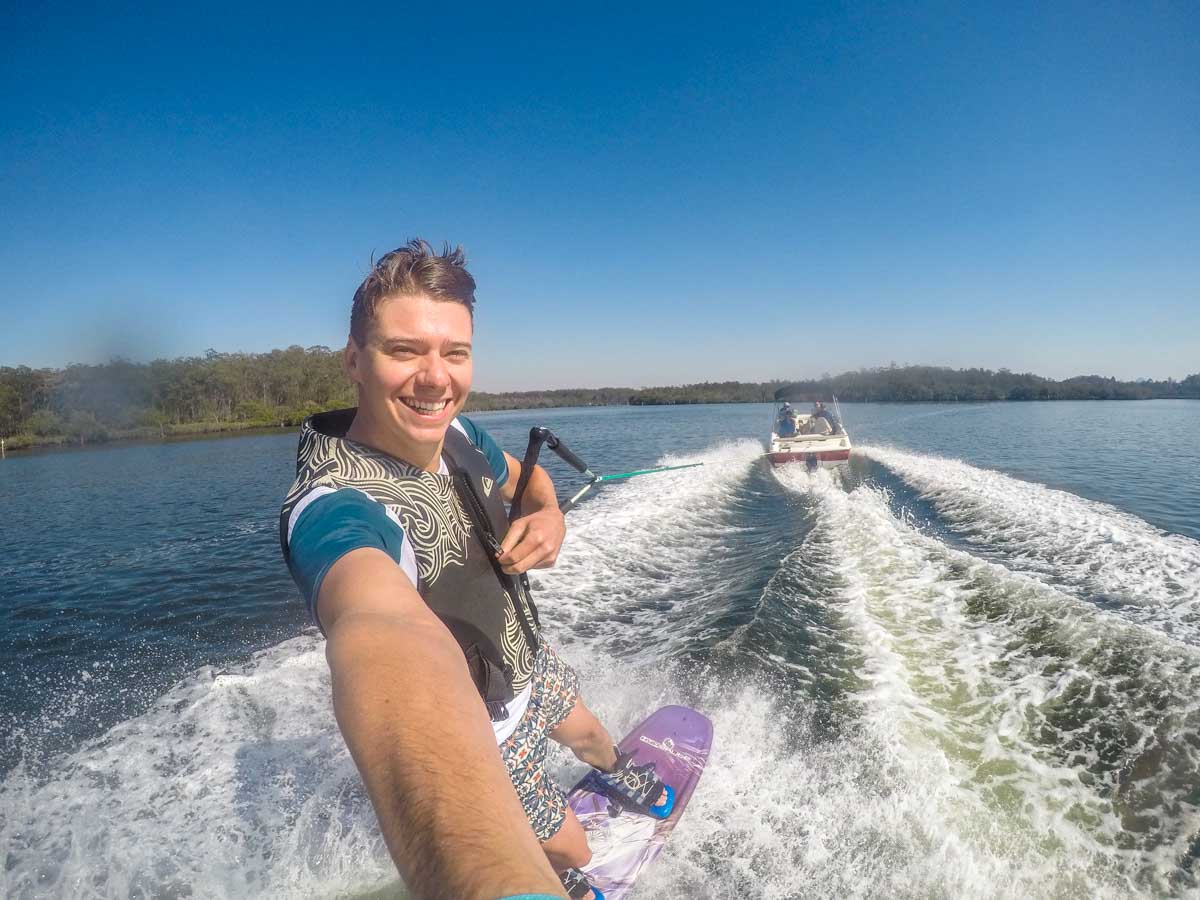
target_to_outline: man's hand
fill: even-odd
[[[549,568],[555,563],[566,533],[564,515],[558,510],[558,502],[553,482],[542,467],[535,465],[522,498],[521,509],[528,512],[512,523],[501,545],[501,553],[497,558],[504,572],[511,575],[521,574],[533,568]],[[522,464],[509,454],[504,453],[510,474],[501,490],[504,498],[511,502],[522,473]]]
[[[513,522],[501,544],[501,554],[497,557],[504,572],[511,575],[521,574],[533,568],[549,568],[555,563],[566,532],[564,515],[555,507],[549,507],[523,516]]]

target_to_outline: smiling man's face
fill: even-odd
[[[413,464],[435,470],[446,430],[462,408],[470,389],[473,371],[471,344],[473,329],[470,310],[460,302],[435,300],[424,295],[391,297],[378,304],[363,347],[350,340],[346,353],[346,369],[359,388],[359,412],[350,434]]]

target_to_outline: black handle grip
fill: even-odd
[[[531,431],[525,455],[521,465],[521,474],[516,487],[510,509],[509,519],[510,523],[520,516],[522,500],[538,458],[542,444],[553,438],[552,432],[542,427],[533,427]]]
[[[552,432],[548,432],[547,445],[565,462],[583,474],[589,474],[589,467],[577,456],[559,439]]]

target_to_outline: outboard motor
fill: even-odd
[[[805,458],[805,464],[807,472],[815,472],[818,468],[819,464],[817,454],[807,454]]]

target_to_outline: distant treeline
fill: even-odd
[[[770,401],[776,389],[788,382],[776,381],[767,383],[745,383],[737,382],[703,383],[672,387],[643,389],[611,387],[588,389],[583,388],[501,393],[472,392],[467,407],[473,410],[495,410],[576,406],[631,405],[660,405],[759,402]]]
[[[341,369],[341,352],[322,346],[303,348],[295,346],[262,354],[227,354],[210,350],[202,357],[135,363],[120,359],[101,365],[73,365],[61,370],[0,367],[0,433],[10,449],[38,444],[97,442],[121,438],[151,438],[193,433],[296,425],[312,412],[354,405],[354,391]],[[762,383],[725,382],[642,389],[612,388],[471,394],[468,409],[483,410],[600,405],[649,405],[770,401],[778,389],[790,384],[794,393],[854,402],[1200,398],[1200,372],[1181,380],[1123,382],[1098,376],[1083,376],[1058,382],[1033,375],[1000,371],[893,365],[800,382],[773,381]]]
[[[846,402],[962,402],[1064,400],[1130,400],[1175,398],[1200,399],[1200,372],[1181,380],[1121,382],[1114,378],[1095,375],[1080,376],[1058,381],[1027,373],[1014,373],[1008,370],[964,369],[924,366],[893,366],[865,369],[817,379],[789,383],[795,393],[826,399],[831,394]],[[671,399],[688,395],[689,387],[718,388],[722,385],[704,385],[681,388],[651,389],[640,393],[654,397],[656,402],[691,402]]]
[[[354,404],[354,392],[341,368],[340,353],[323,346],[304,348],[294,346],[264,354],[219,353],[211,349],[203,356],[140,364],[118,359],[102,365],[72,365],[62,370],[0,367],[0,436],[7,436],[9,448],[38,444],[95,442],[121,438],[149,438],[194,433],[294,425],[313,412]]]

